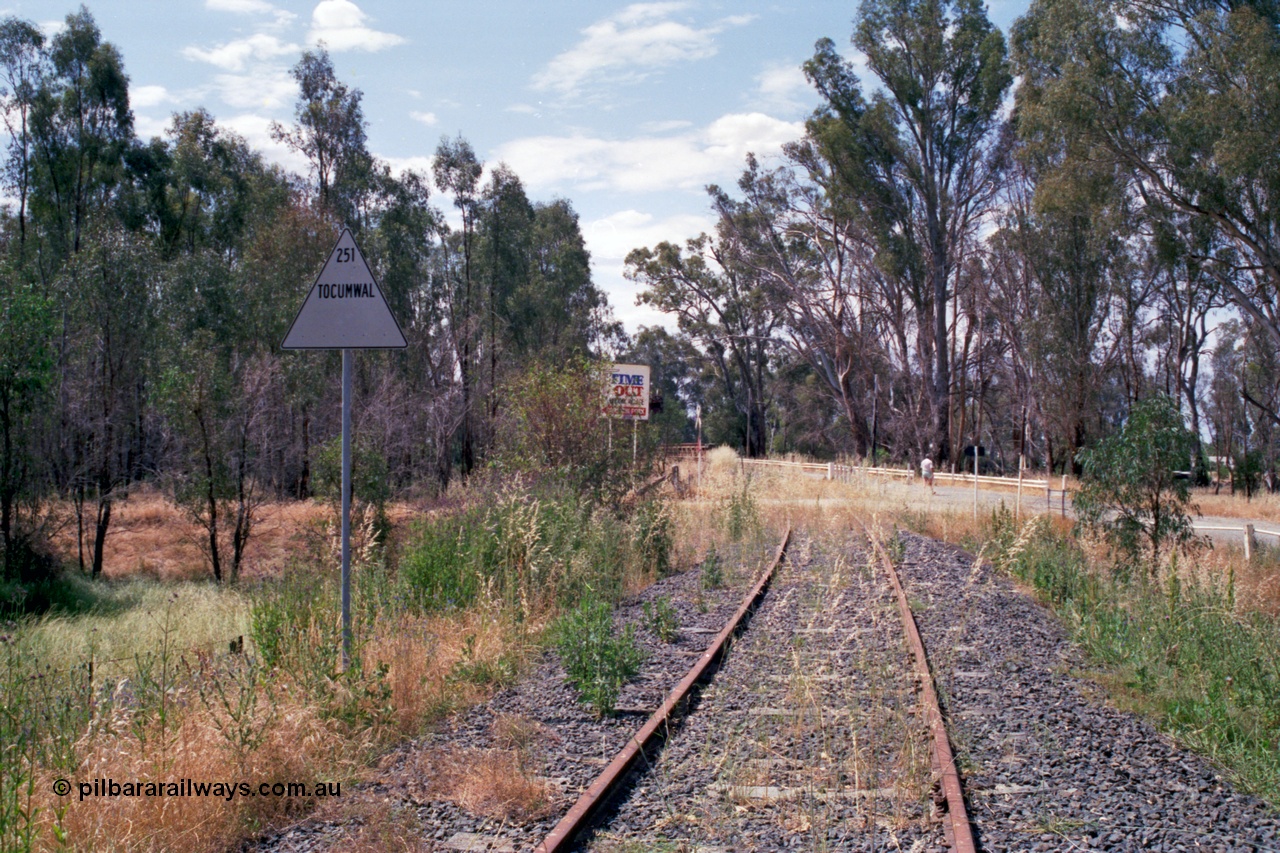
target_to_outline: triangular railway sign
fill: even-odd
[[[350,231],[345,228],[293,322],[281,346],[285,349],[356,349],[405,348],[407,342]]]

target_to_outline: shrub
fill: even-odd
[[[703,561],[700,582],[701,588],[705,590],[718,589],[724,585],[724,575],[722,562],[713,544]]]
[[[482,516],[473,510],[454,517],[430,520],[418,525],[400,557],[399,576],[409,603],[420,611],[462,609],[473,603],[480,589],[480,577],[475,559],[478,541],[483,531]]]
[[[643,606],[644,618],[643,623],[646,628],[663,642],[668,643],[673,642],[678,636],[679,623],[677,614],[667,597],[660,597],[652,602],[645,602]]]
[[[582,697],[601,717],[613,714],[622,685],[636,674],[645,657],[643,650],[636,644],[634,626],[629,626],[621,633],[615,630],[610,606],[603,601],[587,598],[557,622],[555,628],[556,646],[570,682]]]
[[[1100,532],[1119,551],[1135,559],[1149,550],[1151,572],[1155,570],[1161,550],[1167,545],[1186,546],[1193,541],[1193,530],[1187,512],[1191,509],[1188,481],[1175,478],[1175,471],[1188,467],[1198,445],[1170,398],[1158,394],[1136,404],[1122,430],[1079,454],[1084,474],[1081,487],[1073,502],[1083,527]]]

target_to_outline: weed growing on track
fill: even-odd
[[[646,601],[643,605],[643,626],[664,643],[671,643],[677,639],[679,632],[679,625],[678,616],[669,599],[664,596],[650,602]]]
[[[636,643],[634,626],[629,624],[621,634],[615,629],[611,607],[603,601],[587,598],[557,621],[554,630],[556,646],[570,682],[589,705],[602,717],[613,714],[622,684],[636,675],[645,658],[645,653]]]
[[[1100,678],[1122,702],[1154,716],[1167,732],[1224,766],[1244,787],[1280,805],[1280,619],[1261,613],[1237,613],[1233,583],[1191,579],[1174,564],[1158,579],[1091,561],[1079,543],[1038,517],[1018,527],[1008,513],[996,513],[991,520],[992,557],[1001,569],[1028,585],[1059,614],[1090,658],[1101,666]]]

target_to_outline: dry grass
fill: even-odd
[[[147,851],[222,850],[243,836],[246,827],[259,826],[301,809],[310,803],[283,797],[152,796],[79,798],[74,784],[99,779],[168,783],[188,779],[201,782],[249,783],[254,788],[264,782],[314,782],[340,779],[355,757],[349,743],[333,723],[321,720],[314,709],[282,699],[276,705],[268,725],[265,716],[249,722],[261,727],[262,742],[251,750],[235,750],[224,733],[230,722],[221,711],[193,706],[175,729],[164,733],[151,726],[147,740],[139,739],[127,712],[118,712],[112,719],[98,721],[102,731],[89,741],[75,775],[72,796],[56,799],[50,791],[55,774],[45,772],[36,784],[46,844],[54,844],[53,824],[60,824],[74,849]],[[193,701],[189,693],[174,700]]]
[[[1228,489],[1224,489],[1215,495],[1212,488],[1193,489],[1192,500],[1197,505],[1203,515],[1247,519],[1255,519],[1280,523],[1280,494],[1268,494],[1264,492],[1255,495],[1248,501],[1242,493],[1231,495]]]
[[[420,732],[426,722],[485,698],[493,689],[466,676],[532,648],[520,627],[495,611],[475,610],[449,616],[407,617],[381,623],[362,650],[366,672],[386,664],[389,716],[379,725],[357,729],[323,716],[319,706],[306,700],[303,688],[277,672],[268,684],[253,681],[245,689],[260,691],[258,700],[247,713],[235,713],[238,686],[210,657],[201,659],[228,688],[227,704],[210,692],[202,702],[196,686],[206,680],[200,663],[178,666],[172,696],[173,717],[166,728],[132,717],[123,701],[109,717],[96,719],[84,737],[72,784],[95,779],[248,783],[338,781],[348,784],[369,775],[366,762],[384,746]],[[46,844],[54,845],[53,823],[59,822],[77,850],[219,850],[243,837],[247,829],[274,824],[311,808],[317,801],[269,797],[124,797],[54,798],[49,792],[53,779],[67,774],[42,771],[37,782]],[[478,814],[530,818],[542,815],[552,800],[552,789],[523,770],[537,732],[513,719],[503,722],[502,735],[510,749],[488,753],[454,753],[436,762],[442,794]],[[402,822],[378,820],[365,826],[354,840],[369,849],[414,849]],[[60,820],[55,809],[68,805]]]
[[[109,579],[144,578],[168,582],[210,579],[211,570],[204,546],[207,534],[187,513],[155,488],[144,486],[134,489],[127,499],[115,502],[105,547],[103,575]],[[334,517],[334,508],[319,500],[268,502],[257,511],[253,531],[245,552],[242,577],[247,580],[275,575],[285,567],[302,542]],[[78,562],[75,521],[63,526],[53,540],[56,553],[69,565]],[[419,513],[408,504],[392,504],[386,510],[394,529]],[[64,518],[74,518],[69,506],[60,511]],[[87,557],[92,531],[87,529],[85,545]]]
[[[558,801],[559,791],[547,780],[534,776],[520,751],[512,749],[445,749],[422,753],[416,765],[423,777],[429,780],[427,791],[433,797],[455,803],[473,815],[523,823],[537,820],[550,814]]]

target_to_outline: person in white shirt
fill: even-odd
[[[921,460],[921,471],[922,477],[926,485],[930,488],[931,494],[936,494],[933,483],[934,470],[931,458],[926,457]]]

